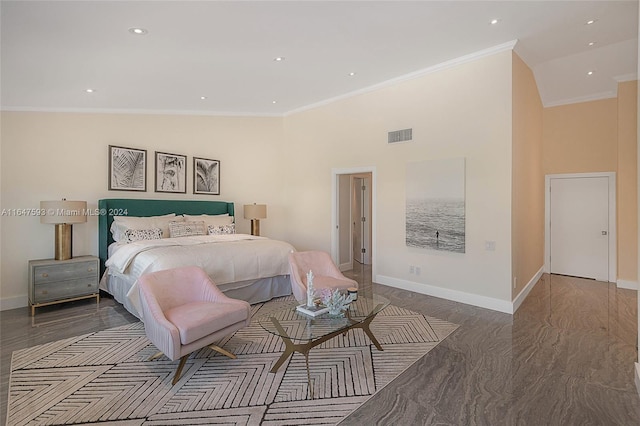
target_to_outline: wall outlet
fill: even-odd
[[[516,289],[517,285],[517,277],[513,277],[513,289]]]
[[[415,269],[416,275],[420,275],[421,271],[421,268],[417,266]]]
[[[415,266],[411,265],[409,267],[409,272],[410,274],[414,274],[414,267]]]

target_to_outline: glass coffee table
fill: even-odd
[[[376,294],[370,295],[360,295],[357,300],[352,302],[344,316],[335,318],[325,314],[314,317],[299,312],[295,308],[301,303],[296,301],[290,302],[259,318],[258,322],[263,329],[281,338],[285,345],[285,351],[270,370],[271,374],[277,372],[284,362],[296,352],[303,354],[305,358],[310,395],[313,400],[313,391],[310,378],[308,353],[311,349],[341,334],[345,334],[350,330],[358,328],[362,329],[379,351],[383,350],[370,329],[370,325],[376,315],[389,305],[389,300]]]

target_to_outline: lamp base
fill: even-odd
[[[55,224],[55,260],[67,260],[72,258],[72,224]]]
[[[259,220],[257,219],[252,219],[251,222],[251,235],[258,236],[260,236],[260,227]]]

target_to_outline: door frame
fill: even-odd
[[[362,166],[364,167],[342,168],[336,168],[332,169],[332,189],[331,224],[332,228],[331,237],[331,255],[335,263],[339,265],[339,235],[338,220],[339,198],[338,183],[339,175],[348,175],[364,173],[371,173],[371,236],[371,252],[372,274],[372,279],[375,279],[377,268],[377,253],[376,210],[377,200],[376,191],[377,185],[376,170],[376,166]]]
[[[616,282],[617,278],[617,240],[616,217],[616,176],[615,172],[596,172],[594,173],[551,174],[545,176],[545,238],[544,261],[544,272],[550,273],[550,207],[550,189],[551,179],[572,178],[583,178],[604,177],[608,177],[609,200],[608,211],[609,231],[609,247],[608,252],[609,256],[608,263],[608,282]]]

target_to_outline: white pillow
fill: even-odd
[[[181,222],[177,221],[174,221],[169,224],[170,236],[171,238],[188,236],[201,235],[205,235],[207,230],[204,221],[185,221]]]
[[[186,221],[204,221],[205,225],[210,226],[218,226],[229,225],[233,223],[234,217],[228,214],[214,215],[205,215],[207,214],[199,215],[186,215],[185,213],[184,217]]]
[[[208,235],[216,235],[231,234],[235,234],[235,224],[231,224],[227,225],[220,225],[222,226],[214,225],[208,225]]]
[[[114,220],[111,226],[111,231],[114,241],[125,241],[125,236],[124,234],[127,229],[134,229],[139,230],[159,228],[161,229],[163,238],[169,238],[169,223],[172,221],[183,221],[182,217],[176,217],[175,213],[171,213],[163,216],[138,217],[132,216],[114,216]]]
[[[162,239],[162,230],[159,228],[155,228],[151,229],[127,229],[124,233],[125,239],[123,240],[127,243],[130,243],[143,240],[149,240]]]

